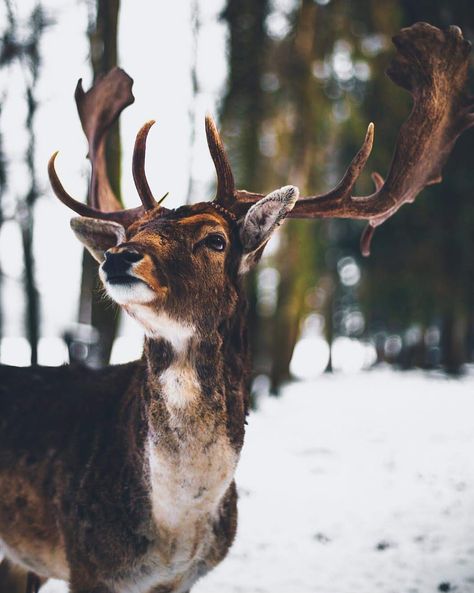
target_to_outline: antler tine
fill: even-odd
[[[215,201],[220,204],[230,206],[235,200],[235,184],[232,170],[219,133],[215,123],[211,116],[207,115],[205,119],[206,136],[211,156],[215,166],[217,177],[217,188]]]
[[[133,176],[136,188],[145,210],[151,210],[158,204],[154,198],[146,178],[145,167],[146,141],[150,129],[154,124],[156,120],[150,120],[144,124],[137,134],[133,154],[133,162],[132,166]]]
[[[101,210],[87,205],[76,200],[67,193],[59,179],[55,169],[55,160],[58,154],[57,150],[51,157],[48,163],[48,174],[52,188],[55,194],[61,202],[78,214],[82,216],[105,220],[111,220],[120,223],[126,228],[145,213],[142,206],[136,208],[105,212]]]
[[[342,202],[350,200],[350,194],[358,178],[370,155],[372,149],[374,136],[374,124],[370,122],[363,144],[351,162],[343,177],[336,187],[324,196],[327,200],[331,202],[335,201]],[[245,191],[247,190],[236,190],[234,193],[235,197],[235,201],[233,205],[233,210],[236,214],[241,215],[245,213],[253,204],[264,196],[264,194]],[[318,217],[322,215],[318,212],[310,209],[303,215],[301,210],[302,201],[298,201],[295,206],[299,208],[297,218],[312,217]],[[310,199],[306,199],[305,204],[310,205]],[[295,217],[291,211],[288,217]]]
[[[343,205],[350,205],[351,197],[351,192],[371,153],[373,145],[374,135],[374,124],[370,123],[367,129],[366,136],[359,150],[352,160],[343,177],[336,187],[326,194],[324,194],[324,198],[333,204],[339,202]],[[316,216],[320,216],[320,213],[310,208],[303,208],[309,206],[309,198],[306,198],[307,202],[298,204],[302,214],[308,215],[308,217]],[[319,196],[315,196],[314,199],[319,199]],[[307,217],[298,215],[298,217]]]

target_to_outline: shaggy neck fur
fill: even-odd
[[[146,412],[148,423],[147,452],[153,517],[157,526],[175,532],[178,540],[184,531],[188,534],[183,540],[182,557],[187,559],[194,554],[193,546],[202,540],[200,533],[203,526],[215,517],[219,507],[232,481],[243,440],[246,409],[247,351],[243,328],[244,307],[219,328],[203,337],[196,331],[182,330],[183,339],[171,341],[165,337],[146,337],[144,355],[148,370],[145,388]]]

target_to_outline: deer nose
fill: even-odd
[[[129,250],[122,250],[118,252],[113,252],[105,251],[105,260],[102,265],[102,269],[107,275],[108,281],[112,278],[127,275],[127,273],[130,269],[131,265],[139,261],[143,258],[143,255],[135,251]]]

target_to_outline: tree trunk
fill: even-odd
[[[234,170],[237,186],[258,189],[266,183],[262,169],[262,155],[259,149],[262,123],[265,113],[265,99],[261,83],[266,66],[265,57],[268,41],[265,24],[270,9],[269,0],[227,0],[222,16],[229,26],[229,76],[228,89],[224,98],[221,113],[224,141],[232,162],[236,164]],[[248,319],[250,348],[259,372],[268,370],[265,357],[264,330],[265,324],[257,313],[257,280],[255,272],[251,272],[247,280],[249,302]]]
[[[33,61],[31,82],[27,86],[26,92],[27,100],[27,111],[26,126],[28,133],[27,165],[30,178],[30,188],[20,209],[20,222],[22,237],[24,261],[24,284],[26,296],[26,311],[25,317],[26,333],[31,349],[30,361],[31,365],[38,365],[38,347],[40,327],[40,313],[39,294],[36,286],[35,273],[35,261],[33,251],[34,213],[34,207],[39,194],[36,179],[36,168],[34,159],[36,144],[34,124],[37,107],[37,103],[34,97],[34,93],[39,73],[39,59]],[[35,43],[39,43],[40,29]]]
[[[120,311],[105,300],[102,295],[97,276],[97,264],[85,249],[84,249],[79,310],[79,322],[92,326],[99,332],[99,347],[91,349],[87,362],[94,366],[108,365],[120,318]],[[89,34],[91,57],[94,80],[117,65],[117,32],[120,0],[97,0],[97,10],[95,22],[90,28]],[[121,199],[120,185],[121,169],[121,147],[118,121],[110,129],[107,139],[106,150],[106,159],[108,175],[112,189],[119,200]]]
[[[453,375],[458,375],[462,373],[462,368],[466,360],[467,326],[464,319],[459,314],[457,315],[452,311],[447,311],[444,316],[442,323],[441,344],[441,365],[446,372]]]
[[[0,130],[0,232],[3,222],[3,209],[2,198],[5,192],[7,185],[7,170],[5,152],[4,154],[3,136]],[[2,286],[3,280],[3,273],[0,267],[0,344],[3,334],[3,309],[1,305]],[[2,115],[2,105],[0,105],[0,120]]]
[[[279,268],[280,280],[277,311],[274,320],[274,327],[272,341],[272,359],[271,382],[272,391],[277,393],[281,384],[290,378],[290,364],[294,348],[299,335],[301,322],[308,309],[306,298],[309,288],[315,280],[315,259],[311,249],[315,247],[313,239],[314,225],[309,225],[304,221],[291,221],[286,224],[284,232],[286,236]],[[315,30],[317,19],[317,7],[312,0],[303,0],[297,14],[291,48],[289,55],[286,74],[294,97],[294,122],[289,137],[289,180],[304,192],[309,180],[314,161],[314,126],[318,100],[314,93],[314,79],[312,68],[315,57]]]
[[[40,318],[39,311],[39,296],[36,286],[34,274],[35,272],[34,259],[32,247],[33,243],[33,218],[31,206],[26,214],[27,220],[22,225],[22,237],[24,260],[24,282],[26,297],[26,313],[25,317],[27,338],[31,347],[30,364],[34,365],[38,364],[38,353],[39,331]]]
[[[325,322],[324,329],[324,336],[329,346],[329,357],[327,366],[325,370],[326,373],[333,373],[332,354],[332,349],[334,338],[334,305],[335,293],[333,280],[331,277],[331,281],[328,281],[328,291],[325,309],[324,310],[324,318]]]

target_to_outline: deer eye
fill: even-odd
[[[223,251],[226,246],[226,241],[222,235],[214,233],[207,236],[204,240],[204,244],[211,249],[218,251]]]

